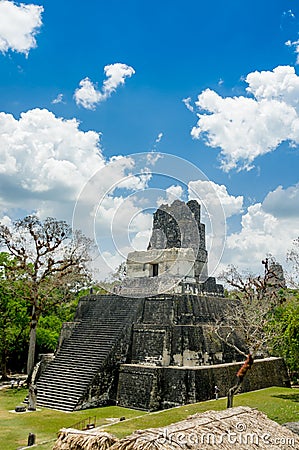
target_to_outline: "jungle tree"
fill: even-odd
[[[90,281],[90,274],[88,267],[92,242],[79,231],[73,231],[67,223],[50,217],[43,221],[33,214],[22,219],[14,221],[11,225],[0,224],[0,245],[5,247],[16,263],[8,268],[7,276],[12,280],[22,281],[26,300],[31,304],[30,319],[30,331],[27,364],[27,373],[29,379],[35,363],[36,331],[41,314],[61,302],[66,301],[68,292],[72,292],[79,289]]]
[[[230,294],[232,299],[224,318],[216,320],[215,324],[212,328],[212,332],[223,342],[234,349],[238,353],[246,358],[244,363],[237,374],[237,380],[235,385],[229,389],[227,406],[232,408],[233,402],[233,397],[240,389],[247,372],[251,368],[258,353],[267,354],[269,341],[272,337],[272,331],[269,325],[273,319],[277,307],[285,301],[284,294],[285,283],[281,273],[281,266],[267,258],[262,262],[264,266],[264,274],[261,276],[243,275],[232,265],[223,275],[224,282],[234,290]],[[235,337],[237,335],[242,335],[242,342],[238,342]]]
[[[22,280],[11,280],[9,276],[11,269],[15,264],[15,262],[8,253],[2,252],[0,255],[0,266],[1,270],[0,283],[0,349],[1,371],[1,380],[8,380],[8,369],[7,367],[8,359],[14,355],[14,357],[19,356],[23,349],[26,341],[26,332],[29,320],[27,311],[28,311],[26,299],[24,300]]]

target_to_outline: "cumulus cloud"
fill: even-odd
[[[21,3],[18,5],[12,1],[2,0],[0,3],[0,52],[5,53],[10,50],[27,55],[31,49],[36,47],[36,41],[35,37],[42,24],[42,17],[43,7],[38,5]]]
[[[141,190],[145,188],[151,175],[148,170],[140,171],[135,176],[133,172],[134,162],[131,157],[117,157],[112,159],[112,165],[103,157],[100,144],[101,134],[94,131],[80,131],[79,122],[75,119],[67,120],[56,116],[46,109],[34,109],[22,113],[18,120],[12,114],[0,113],[0,151],[1,155],[0,168],[0,180],[2,203],[2,214],[6,211],[21,207],[25,210],[39,210],[46,214],[63,216],[67,220],[71,219],[75,201],[79,200],[89,205],[97,203],[99,198],[107,192],[111,194],[118,188],[129,190]],[[90,186],[86,195],[81,196],[81,192],[86,184]]]
[[[272,214],[279,218],[295,218],[299,219],[299,184],[296,184],[285,189],[281,186],[279,186],[273,191],[268,194],[263,202],[263,208],[265,212]]]
[[[165,190],[163,194],[165,194],[164,195],[157,198],[156,203],[157,207],[158,207],[163,204],[167,204],[169,205],[174,202],[174,201],[182,198],[183,194],[183,188],[179,185],[172,185],[165,189]]]
[[[62,187],[79,185],[87,178],[91,176],[95,169],[103,164],[103,158],[101,154],[99,145],[100,135],[93,131],[83,132],[78,129],[79,124],[76,119],[68,120],[56,117],[53,113],[45,109],[34,109],[21,114],[20,119],[16,119],[10,114],[0,113],[0,145],[2,157],[0,165],[0,173],[4,176],[15,177],[15,183],[23,189],[38,193],[45,192]]]
[[[148,210],[144,210],[139,204],[137,198],[133,195],[126,196],[106,195],[101,201],[94,214],[99,258],[102,274],[102,278],[107,276],[115,270],[116,266],[125,260],[129,252],[137,250],[146,250],[151,232],[152,216]]]
[[[248,207],[241,220],[241,230],[228,236],[227,241],[226,249],[224,254],[223,263],[227,264],[232,263],[243,269],[248,269],[260,271],[262,259],[268,254],[272,254],[280,263],[285,264],[287,251],[292,247],[292,243],[299,235],[299,213],[298,209],[299,189],[299,184],[285,189],[280,186],[272,192],[267,195],[262,203],[257,203]]]
[[[74,97],[77,105],[80,105],[87,109],[93,110],[100,101],[104,100],[101,92],[97,90],[97,86],[87,77],[81,80],[79,84],[80,88],[75,91]]]
[[[67,120],[57,117],[48,110],[34,109],[21,114],[18,120],[12,114],[0,113],[0,142],[1,160],[0,164],[1,184],[1,194],[7,210],[21,207],[26,211],[41,209],[47,214],[64,212],[68,220],[71,216],[71,208],[84,183],[90,178],[96,169],[101,167],[105,164],[100,147],[100,135],[93,131],[84,132],[79,130],[79,124],[77,120]],[[66,203],[70,205],[67,212]]]
[[[116,90],[119,85],[124,84],[125,78],[130,77],[135,74],[135,70],[131,67],[125,64],[119,63],[109,65],[105,66],[104,71],[107,77],[103,84],[103,95],[107,98]]]
[[[102,238],[104,246],[100,252],[120,253],[124,255],[135,246],[146,245],[152,217],[148,211],[144,212],[134,197],[134,192],[141,192],[141,197],[151,177],[149,169],[135,168],[134,158],[117,156],[108,161],[103,158],[100,143],[100,134],[93,131],[82,132],[79,128],[79,123],[76,119],[68,120],[56,116],[48,110],[34,109],[21,114],[19,119],[10,114],[0,113],[0,217],[5,223],[11,219],[23,217],[28,214],[36,213],[42,218],[50,216],[65,220],[77,229],[81,229],[87,236]],[[94,265],[107,272],[107,266],[99,264],[98,254]]]
[[[222,207],[224,211],[225,217],[228,218],[236,214],[240,214],[242,212],[243,200],[243,196],[238,196],[236,197],[228,193],[226,186],[215,183],[211,181],[203,180],[199,180],[195,181],[191,181],[188,185],[189,199],[197,199],[201,203],[207,207],[212,215],[215,208]]]
[[[253,161],[259,156],[275,150],[284,140],[296,145],[299,143],[299,78],[295,73],[294,68],[289,66],[279,66],[272,71],[252,72],[246,77],[247,91],[251,98],[243,96],[223,98],[214,91],[207,89],[199,95],[196,104],[200,111],[198,115],[198,121],[191,131],[192,137],[196,139],[205,138],[208,146],[221,149],[221,166],[224,171],[228,171],[234,168],[249,170],[252,166]]]
[[[94,110],[97,104],[106,100],[112,93],[116,91],[119,86],[124,84],[127,77],[131,77],[135,72],[133,68],[125,64],[119,63],[115,63],[104,67],[104,71],[107,78],[103,83],[102,89],[99,91],[97,84],[94,83],[87,77],[80,81],[79,85],[80,87],[76,89],[74,96],[77,105],[83,106],[84,108]]]

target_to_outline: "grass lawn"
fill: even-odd
[[[60,428],[66,427],[70,427],[82,420],[89,417],[97,416],[97,427],[107,423],[106,418],[118,418],[122,416],[129,418],[139,416],[146,413],[140,411],[127,409],[119,407],[113,407],[98,408],[70,413],[62,412],[43,408],[34,412],[18,413],[12,412],[17,405],[22,405],[22,402],[26,396],[27,391],[8,388],[0,391],[0,450],[16,450],[27,445],[29,432],[36,435],[36,443],[41,443],[52,439],[53,441],[44,445],[38,445],[37,448],[41,450],[48,450],[52,449],[55,439]]]
[[[281,424],[290,421],[299,421],[299,389],[293,389],[277,387],[273,387],[257,391],[236,395],[234,399],[234,406],[247,406],[258,409],[266,414],[271,419]],[[150,414],[124,422],[120,422],[105,428],[105,431],[110,432],[118,437],[123,437],[138,429],[142,429],[154,427],[166,426],[170,424],[184,419],[190,415],[199,412],[204,412],[210,410],[222,410],[226,408],[226,398],[222,398],[217,401],[213,400],[170,409]]]
[[[46,409],[29,413],[17,413],[11,412],[17,405],[21,404],[27,392],[8,388],[0,391],[0,450],[15,450],[27,444],[28,435],[30,432],[35,434],[37,438],[37,450],[51,450],[57,433],[60,428],[72,426],[85,418],[97,416],[97,426],[107,424],[107,418],[118,418],[124,415],[128,420],[105,426],[105,430],[114,434],[119,437],[127,435],[137,429],[143,429],[151,427],[165,426],[183,419],[192,414],[213,409],[221,410],[226,408],[226,399],[213,400],[170,409],[154,413],[149,413],[117,407],[111,407],[99,408],[71,413],[67,413]],[[299,421],[299,389],[293,389],[274,387],[258,391],[237,395],[234,402],[234,406],[244,405],[256,408],[265,413],[270,418],[280,423],[291,421]],[[44,444],[45,441],[51,441]]]

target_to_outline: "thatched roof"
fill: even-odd
[[[100,430],[91,432],[81,432],[77,430],[65,429],[61,431],[53,450],[108,450],[155,450],[201,450],[216,449],[229,450],[233,449],[240,450],[290,450],[299,449],[299,437],[290,430],[269,419],[263,413],[248,407],[238,407],[220,411],[208,411],[202,414],[195,414],[183,421],[175,423],[165,427],[136,431],[131,435],[120,440],[111,435]]]
[[[257,449],[262,450],[290,450],[299,449],[299,441],[298,436],[286,428],[269,419],[262,413],[247,407],[237,407],[218,412],[214,411],[194,415],[183,421],[172,424],[167,427],[137,431],[131,435],[115,443],[110,450],[182,450],[217,449],[228,450],[232,449],[245,450]]]
[[[61,429],[59,433],[58,438],[52,450],[108,450],[118,439],[106,432],[100,431],[81,431],[73,429],[67,428],[69,429]]]

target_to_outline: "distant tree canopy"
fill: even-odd
[[[40,320],[44,321],[46,316],[52,313],[58,305],[62,305],[81,288],[89,285],[91,278],[88,266],[92,241],[78,231],[72,232],[71,227],[65,222],[50,217],[42,221],[35,215],[13,222],[10,226],[4,224],[0,225],[0,245],[6,249],[11,258],[9,264],[3,264],[3,274],[4,280],[10,283],[22,283],[22,299],[30,306],[29,321],[30,337],[27,364],[27,373],[29,376],[34,368],[37,331],[37,326]]]

